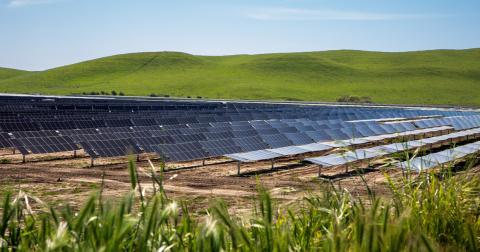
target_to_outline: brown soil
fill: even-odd
[[[253,199],[257,194],[257,186],[260,184],[271,192],[272,196],[281,204],[291,204],[311,193],[321,193],[321,184],[329,183],[318,179],[318,168],[314,165],[301,163],[297,160],[288,160],[276,162],[274,170],[270,168],[270,162],[245,163],[241,165],[242,175],[237,176],[237,164],[224,159],[206,160],[205,166],[199,161],[167,164],[167,169],[164,173],[164,182],[167,195],[173,198],[187,201],[190,207],[199,209],[207,207],[213,200],[222,199],[235,211],[247,211],[252,208]],[[21,190],[55,206],[62,205],[68,203],[76,207],[82,204],[88,196],[99,190],[102,182],[102,174],[104,174],[104,197],[112,199],[120,197],[131,189],[129,173],[127,167],[127,158],[97,159],[94,167],[90,167],[90,159],[80,152],[75,159],[72,153],[63,153],[52,155],[28,155],[26,163],[21,163],[22,155],[14,154],[9,150],[1,150],[0,159],[8,159],[11,164],[0,164],[0,198],[7,191],[16,191]],[[334,176],[333,185],[337,186],[349,191],[355,195],[364,196],[368,193],[364,181],[380,195],[388,195],[389,191],[386,186],[384,174],[380,169],[363,170],[363,179],[354,168],[346,174],[343,168],[339,167],[321,172],[327,176]],[[151,167],[146,160],[153,157],[142,156],[141,161],[137,162],[140,182],[147,195],[152,192]],[[161,163],[157,160],[153,162],[157,170]],[[390,170],[394,174],[399,172]]]

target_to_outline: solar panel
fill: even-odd
[[[252,130],[245,130],[243,131],[234,131],[232,132],[234,137],[235,138],[250,137],[255,136],[259,136],[257,132],[258,131]]]
[[[118,139],[118,138],[119,137],[114,134],[85,134],[83,135],[72,135],[71,138],[76,142],[96,141],[103,141],[107,140]]]
[[[5,132],[22,131],[36,131],[40,130],[39,126],[37,124],[30,122],[0,122],[0,129]]]
[[[165,145],[158,145],[152,146],[153,150],[167,161],[185,161],[201,159],[208,157],[208,153],[203,150],[201,145],[197,142],[190,143],[171,144]]]
[[[158,136],[156,137],[137,137],[131,138],[137,145],[147,150],[150,150],[148,146],[152,145],[167,144],[173,144],[174,142],[172,137],[168,136]]]
[[[157,125],[157,121],[156,123],[155,119],[150,118],[146,118],[144,119],[141,118],[137,119],[132,119],[133,125],[138,126],[150,126]]]
[[[309,152],[310,152],[310,150],[299,147],[293,146],[286,146],[288,147],[284,147],[272,149],[268,149],[268,151],[280,154],[286,156],[303,154]]]
[[[314,140],[310,138],[307,134],[303,133],[284,133],[285,136],[295,145],[299,145],[313,143],[314,141]]]
[[[80,144],[83,148],[92,158],[103,157],[112,157],[123,156],[133,154],[137,154],[141,153],[141,151],[136,144],[132,139],[114,139],[112,140],[96,141],[80,142]]]
[[[321,165],[323,167],[329,167],[343,165],[353,161],[357,160],[357,158],[349,156],[341,156],[337,154],[333,154],[331,155],[313,158],[309,158],[305,159],[305,160],[315,164]]]
[[[65,121],[41,121],[37,123],[39,123],[41,128],[44,130],[52,130],[69,129],[73,129],[77,126],[71,122]]]
[[[233,125],[231,126],[234,131],[254,131],[254,129],[251,125],[247,124],[249,125]]]
[[[100,133],[110,133],[127,132],[131,132],[133,131],[132,128],[128,127],[114,127],[108,128],[104,127],[106,128],[100,128],[98,129]]]
[[[268,144],[270,147],[271,148],[276,148],[288,146],[293,145],[293,144],[285,135],[281,134],[274,134],[272,135],[260,135],[260,136],[264,142]]]
[[[266,160],[270,160],[276,158],[281,157],[281,154],[276,153],[265,150],[259,150],[255,151],[242,153],[237,153],[225,155],[227,157],[238,161],[245,162],[250,162]]]
[[[240,147],[236,145],[232,139],[223,139],[221,140],[215,140],[201,141],[200,143],[203,149],[211,156],[220,156],[231,153],[237,153],[242,151]]]
[[[193,142],[195,142],[204,141],[208,139],[202,134],[179,134],[181,135],[176,135],[172,136],[174,139],[176,143]]]
[[[90,134],[88,135],[95,134],[99,134],[99,130],[98,132],[97,129],[88,128],[90,129],[72,129],[60,130],[58,131],[60,135],[66,135],[70,136],[79,135],[83,135]]]
[[[332,147],[321,143],[310,143],[312,144],[301,145],[297,146],[303,149],[310,150],[308,151],[315,152],[328,150],[333,148]]]
[[[11,132],[11,135],[15,138],[28,138],[41,137],[58,136],[59,134],[55,131],[18,131],[16,132]]]
[[[14,147],[10,140],[10,136],[6,133],[0,133],[0,148],[3,148]]]
[[[252,136],[254,137],[234,138],[233,140],[237,146],[238,146],[242,149],[241,150],[245,152],[250,151],[265,149],[269,148],[269,147],[261,138],[257,136]]]
[[[331,136],[332,139],[337,140],[342,140],[349,139],[352,137],[350,137],[345,133],[343,132],[339,129],[334,130],[330,130],[326,129],[328,130],[323,131],[330,136]]]
[[[432,168],[438,166],[438,163],[436,162],[420,158],[416,158],[414,159],[399,163],[398,166],[403,169],[408,170],[421,171]]]
[[[368,150],[359,149],[357,150],[345,152],[344,156],[345,155],[348,156],[353,157],[360,160],[363,159],[367,159],[377,157],[383,155],[379,152],[372,152]]]
[[[278,130],[273,128],[267,128],[261,129],[255,128],[255,129],[258,133],[260,135],[271,135],[280,134]]]
[[[312,139],[316,142],[320,142],[334,140],[331,136],[328,135],[323,132],[319,131],[308,131],[304,133],[306,134]]]
[[[22,138],[10,139],[15,148],[20,149],[25,149],[34,154],[40,154],[60,152],[67,151],[72,151],[80,149],[69,136],[50,136],[48,137],[40,137],[26,138]]]
[[[26,132],[14,133],[11,137],[22,138],[64,136],[71,136],[75,142],[106,141],[124,139],[129,139],[146,150],[152,145],[166,145],[170,148],[181,143],[198,143],[207,154],[212,157],[227,152],[231,153],[261,148],[278,148],[290,146],[308,146],[311,150],[347,146],[406,135],[450,130],[446,127],[437,127],[444,125],[452,125],[458,129],[468,129],[480,126],[480,117],[476,111],[471,111],[385,107],[381,108],[369,107],[352,107],[315,105],[303,106],[296,104],[279,104],[201,101],[154,100],[130,99],[101,99],[49,97],[34,96],[24,97],[20,96],[10,97],[0,96],[0,130],[3,136],[0,140],[0,146],[9,145],[9,132]],[[393,118],[416,119],[412,122],[396,122],[387,124],[381,120]],[[469,139],[474,136],[475,132],[462,132],[453,140]],[[440,138],[424,140],[422,144],[434,143],[446,138]],[[34,146],[33,151],[55,151],[54,147],[46,149],[38,149]],[[114,148],[109,155],[122,153],[122,149]],[[202,146],[201,142],[215,142],[208,146]],[[318,146],[312,143],[327,141],[324,145]],[[440,118],[421,120],[434,115]],[[32,151],[25,149],[28,153]]]
[[[298,128],[292,127],[282,127],[278,128],[275,128],[279,131],[277,132],[284,133],[296,133],[300,132],[296,129]]]

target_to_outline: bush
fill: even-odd
[[[122,92],[119,92],[119,96],[124,96],[126,95]]]
[[[155,93],[151,93],[150,96],[151,97],[158,97]]]
[[[115,96],[117,95],[117,92],[114,90],[112,90],[111,93],[114,97]]]
[[[165,94],[164,97],[168,97],[167,98],[171,96],[167,94]]]
[[[0,160],[0,164],[10,164],[11,162],[11,160],[9,159],[3,158],[1,159]]]
[[[344,95],[346,96],[342,96],[337,99],[337,102],[341,102],[356,103],[372,103],[372,98],[367,96],[360,97],[358,96]]]

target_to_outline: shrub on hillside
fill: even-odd
[[[337,99],[337,102],[341,102],[356,103],[371,103],[373,102],[371,97],[367,96],[361,96],[363,97],[358,96],[346,95],[344,96],[342,96]]]

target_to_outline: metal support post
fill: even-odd
[[[237,161],[237,175],[240,175],[240,161]]]

